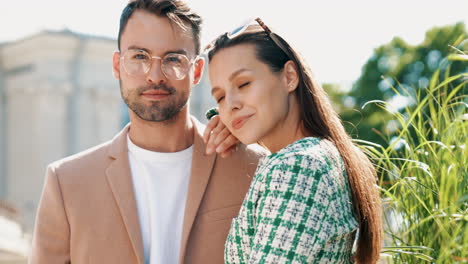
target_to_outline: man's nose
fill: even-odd
[[[146,77],[148,83],[160,84],[166,82],[167,82],[167,78],[162,70],[161,63],[161,59],[157,58],[154,58],[151,63],[149,71]]]

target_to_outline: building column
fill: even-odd
[[[94,91],[96,91],[95,95],[94,103],[96,111],[97,123],[96,122],[97,132],[97,138],[96,136],[97,143],[108,141],[114,137],[117,131],[118,131],[122,128],[121,107],[122,100],[120,94],[119,90],[116,90],[114,86],[101,86]]]
[[[6,153],[7,145],[6,147],[7,142],[6,135],[6,108],[5,83],[5,73],[3,67],[3,57],[1,51],[1,46],[0,49],[0,200],[6,199],[7,181],[7,170]]]
[[[24,81],[22,86],[16,86],[16,82],[11,82],[7,89],[7,98],[8,102],[7,131],[9,145],[7,150],[8,176],[8,197],[19,209],[27,227],[32,227],[34,222],[35,214],[44,181],[45,171],[47,164],[66,155],[67,149],[67,99],[72,86],[68,83],[52,84],[45,79],[25,85]]]

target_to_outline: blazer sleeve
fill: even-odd
[[[273,166],[265,175],[265,189],[256,206],[257,210],[255,214],[257,220],[248,264],[261,263],[306,263],[319,262],[323,248],[334,232],[334,228],[327,213],[330,203],[330,189],[326,182],[327,176],[330,172],[330,167],[318,160],[312,160],[308,157],[297,155],[285,159]]]
[[[71,263],[70,256],[70,228],[67,216],[63,197],[58,175],[54,166],[49,165],[47,169],[45,184],[43,190],[36,217],[35,228],[33,237],[31,255],[29,261],[30,264],[56,264]]]

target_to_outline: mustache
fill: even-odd
[[[172,87],[168,87],[167,85],[163,84],[159,85],[151,85],[139,87],[137,90],[138,93],[141,94],[147,91],[152,90],[159,90],[164,91],[170,94],[172,94],[176,92],[176,90]]]

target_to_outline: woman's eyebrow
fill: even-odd
[[[230,75],[229,80],[229,81],[233,82],[232,81],[235,77],[241,73],[245,72],[246,71],[252,71],[250,70],[245,68],[241,68]]]

